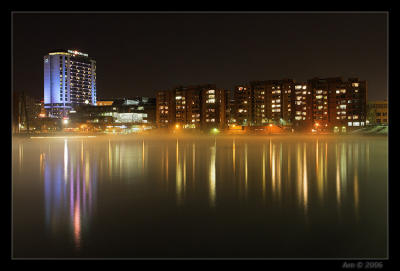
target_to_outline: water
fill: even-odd
[[[14,139],[12,148],[13,200],[13,257],[18,258],[171,258],[346,258],[385,258],[387,254],[387,203],[388,145],[386,137],[200,137],[177,138],[172,136],[163,138],[141,137],[104,137],[89,138]]]

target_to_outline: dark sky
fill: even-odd
[[[156,90],[169,89],[175,86],[208,83],[215,83],[219,87],[231,89],[237,84],[252,80],[292,78],[299,82],[316,76],[323,77],[333,76],[356,77],[368,81],[368,99],[387,99],[387,13],[279,13],[193,14],[95,13],[78,14],[68,13],[16,13],[12,14],[13,40],[13,61],[14,90],[28,93],[38,98],[43,97],[43,56],[55,49],[77,49],[96,59],[97,63],[97,98],[143,96],[154,96]]]

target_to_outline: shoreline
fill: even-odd
[[[116,134],[94,133],[89,134],[75,133],[67,133],[59,132],[61,133],[37,134],[13,134],[11,139],[65,139],[84,138],[88,139],[95,138],[113,138],[118,139],[141,138],[157,139],[178,138],[305,138],[303,137],[312,138],[358,138],[363,137],[388,138],[388,134],[368,133],[346,133],[340,134],[326,133],[322,134],[302,133],[293,133],[271,134],[229,134],[221,133],[217,134],[191,133],[155,133],[121,134]]]

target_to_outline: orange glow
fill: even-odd
[[[270,124],[268,125],[271,127],[274,125]]]
[[[77,199],[75,203],[74,218],[74,236],[76,245],[79,247],[80,243],[80,232],[81,228],[80,213],[79,201]]]
[[[319,126],[319,123],[314,124],[317,126]]]
[[[176,124],[175,127],[177,129],[181,128],[180,127],[179,124]]]

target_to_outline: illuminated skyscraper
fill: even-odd
[[[74,50],[58,50],[44,56],[44,106],[49,117],[60,117],[67,116],[70,110],[80,104],[96,104],[96,61],[84,53]]]

